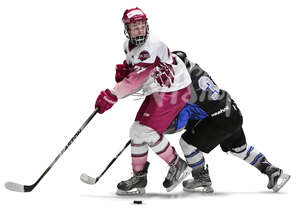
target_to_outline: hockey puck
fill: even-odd
[[[133,203],[136,204],[142,204],[142,201],[140,200],[134,200]]]

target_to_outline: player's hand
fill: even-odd
[[[165,87],[165,86],[170,88],[171,84],[174,83],[174,79],[175,73],[172,66],[168,64],[160,62],[158,65],[159,66],[156,66],[153,76],[155,80],[161,87]]]
[[[121,81],[126,77],[129,75],[130,71],[129,67],[125,59],[123,63],[124,64],[117,64],[116,67],[115,79],[117,83]]]
[[[97,99],[95,104],[95,108],[99,108],[98,112],[101,114],[102,114],[106,111],[110,109],[118,100],[118,98],[114,95],[111,93],[109,89],[104,90],[106,91],[101,91],[101,92]]]

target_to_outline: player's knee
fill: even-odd
[[[179,143],[182,149],[183,148],[185,148],[183,147],[187,144],[181,136]]]
[[[137,127],[139,123],[140,122],[136,122],[136,120],[132,125],[129,132],[129,137],[131,138],[132,142],[136,139],[137,135]]]
[[[245,150],[247,147],[246,139],[244,133],[242,129],[240,130],[234,134],[228,139],[224,141],[224,142],[220,144],[221,147],[224,152],[239,153],[245,151]]]
[[[242,146],[232,148],[230,151],[230,152],[238,154],[239,153],[244,152],[247,148],[247,144],[243,144]]]
[[[189,145],[181,136],[179,143],[181,147],[182,150],[189,149],[190,149],[191,145]]]
[[[246,155],[248,147],[247,144],[243,144],[242,146],[232,148],[229,152],[233,155],[238,157],[240,158],[244,158]]]
[[[189,144],[181,137],[179,142],[182,150],[184,154],[184,155],[188,155],[196,150],[197,150],[197,148]]]
[[[153,143],[157,141],[160,137],[160,135],[153,129],[147,126],[139,124],[139,122],[134,122],[130,130],[130,138],[132,139],[133,143],[137,144],[146,142],[147,143]]]

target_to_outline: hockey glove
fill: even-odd
[[[172,66],[166,63],[160,62],[156,67],[156,68],[154,72],[154,77],[156,82],[162,87],[164,87],[165,86],[170,88],[171,84],[174,83],[174,77],[175,73]]]
[[[111,93],[109,89],[104,90],[106,91],[101,91],[101,92],[97,99],[95,104],[95,108],[99,108],[99,113],[102,114],[106,111],[110,109],[118,100],[118,98],[114,95]]]
[[[115,79],[117,83],[121,81],[126,77],[129,75],[130,71],[129,67],[125,59],[123,63],[124,64],[117,64],[116,67]]]

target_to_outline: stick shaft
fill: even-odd
[[[121,151],[115,156],[105,169],[96,179],[95,183],[99,180],[110,167],[122,153],[129,145],[131,142],[131,140],[129,140],[125,145]]]
[[[38,184],[49,171],[54,165],[63,154],[69,147],[74,141],[83,130],[93,118],[97,113],[99,109],[97,107],[93,112],[83,124],[80,128],[70,140],[67,144],[61,151],[54,160],[44,172],[34,184],[32,189]]]

